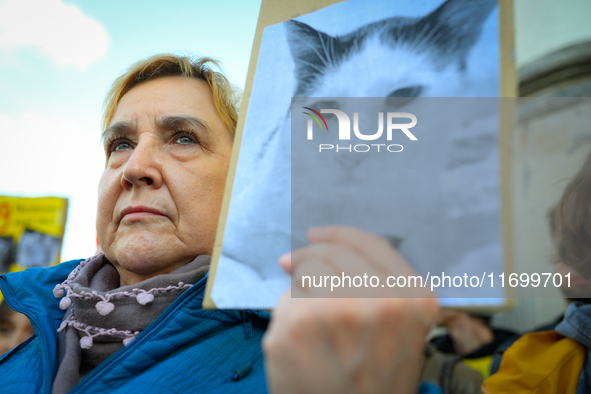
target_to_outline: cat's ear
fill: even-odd
[[[306,87],[312,83],[316,78],[324,74],[326,68],[335,61],[332,54],[334,53],[335,38],[317,30],[304,23],[293,20],[285,22],[288,43],[295,65],[295,71],[298,82],[298,87],[296,90],[296,96],[305,93]]]
[[[482,30],[482,26],[492,11],[497,5],[497,0],[447,0],[437,9],[420,21],[420,23],[425,30],[424,37],[439,46],[440,50],[450,56],[457,56],[457,60],[462,64],[466,61],[467,55],[479,38]]]

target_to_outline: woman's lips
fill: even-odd
[[[157,209],[143,206],[131,206],[126,208],[121,211],[121,220],[125,219],[130,220],[140,220],[147,217],[156,216],[161,216],[166,217],[166,215]]]

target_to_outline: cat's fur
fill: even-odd
[[[461,96],[462,73],[465,69],[469,52],[480,37],[483,24],[497,4],[497,0],[448,0],[426,16],[417,18],[393,17],[365,25],[343,36],[332,36],[317,30],[301,22],[293,20],[285,23],[290,50],[294,61],[297,84],[294,97],[440,97]]]

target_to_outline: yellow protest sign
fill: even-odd
[[[7,196],[0,196],[0,273],[10,271],[16,271],[32,267],[48,267],[60,262],[60,254],[67,216],[68,199],[54,197],[32,198],[26,198]]]

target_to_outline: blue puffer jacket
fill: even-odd
[[[207,279],[203,279],[181,295],[129,345],[117,352],[93,370],[73,389],[70,393],[174,393],[183,392],[224,393],[267,393],[260,342],[269,321],[269,314],[265,312],[242,311],[203,310],[201,306]],[[50,393],[57,368],[57,329],[64,314],[52,292],[55,285],[65,280],[67,276],[82,260],[76,260],[47,269],[32,268],[23,272],[0,275],[0,288],[7,302],[11,308],[28,316],[32,322],[36,335],[0,358],[0,393]]]

